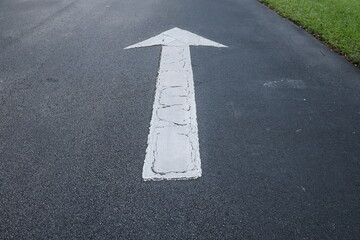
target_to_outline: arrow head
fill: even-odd
[[[221,44],[202,37],[188,31],[177,28],[173,28],[160,34],[143,41],[127,47],[124,49],[152,46],[160,45],[163,46],[201,46],[224,47],[228,47]]]

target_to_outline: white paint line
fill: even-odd
[[[152,117],[150,125],[150,130],[143,169],[143,180],[168,180],[173,179],[178,180],[195,179],[201,176],[201,165],[199,149],[198,132],[193,76],[190,53],[190,45],[202,46],[227,47],[223,45],[209,40],[184,30],[177,28],[173,28],[154,37],[128,47],[125,49],[158,45],[163,45],[162,50],[160,64],[157,81]]]

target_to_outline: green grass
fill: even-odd
[[[334,48],[346,57],[356,65],[359,65],[360,61],[360,0],[258,0],[266,4],[271,8],[274,9],[285,17],[295,21],[312,34],[319,35],[322,40],[330,44]]]

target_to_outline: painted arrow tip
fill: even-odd
[[[201,46],[222,47],[227,47],[227,46],[205,38],[198,35],[185,30],[180,29],[176,27],[143,41],[124,48],[125,49],[153,46]]]

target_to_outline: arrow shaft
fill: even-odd
[[[197,178],[201,176],[201,166],[199,150],[198,133],[193,76],[189,46],[163,46],[162,50],[159,70],[157,80],[154,103],[147,148],[143,171],[143,179],[148,180],[175,179],[184,179]]]

